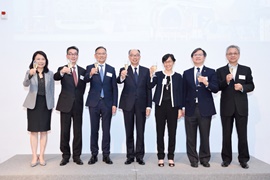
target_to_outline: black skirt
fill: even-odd
[[[33,109],[27,109],[27,113],[28,125],[27,130],[31,132],[40,132],[49,131],[51,128],[51,116],[52,110],[49,110],[47,109],[46,100],[45,96],[37,95],[35,108]]]

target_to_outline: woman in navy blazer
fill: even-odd
[[[164,134],[166,122],[168,129],[168,159],[170,168],[175,166],[174,161],[174,156],[176,136],[177,123],[177,119],[179,119],[182,115],[182,106],[183,98],[182,100],[183,95],[182,91],[183,87],[183,82],[181,74],[177,73],[173,71],[173,66],[176,60],[172,54],[167,54],[162,57],[162,62],[164,66],[164,71],[157,72],[153,75],[154,71],[153,67],[150,68],[152,79],[150,86],[151,88],[156,87],[153,99],[155,103],[155,107],[156,129],[157,134],[158,166],[160,167],[164,167],[164,159],[165,155],[164,150]]]
[[[30,86],[28,94],[23,105],[27,110],[28,127],[27,129],[30,133],[30,139],[32,152],[32,156],[31,167],[35,167],[38,163],[45,167],[46,163],[44,159],[44,154],[46,146],[47,140],[47,133],[51,128],[51,116],[52,110],[54,106],[54,87],[53,72],[48,70],[48,61],[47,57],[45,53],[41,51],[36,51],[33,56],[32,61],[29,67],[30,70],[27,70],[25,78],[22,84],[26,87]],[[40,155],[39,158],[37,154],[38,140],[38,133],[40,133]]]

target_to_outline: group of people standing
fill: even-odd
[[[226,50],[227,65],[216,70],[207,67],[203,64],[207,55],[203,49],[197,48],[190,55],[195,66],[183,72],[183,76],[172,69],[176,60],[173,54],[166,54],[161,58],[165,70],[156,72],[156,67],[147,68],[140,65],[140,49],[130,49],[127,55],[131,64],[121,69],[117,78],[115,68],[106,63],[107,51],[105,47],[97,47],[94,55],[97,62],[90,65],[85,69],[77,65],[79,50],[75,45],[68,48],[66,57],[71,63],[58,68],[54,75],[48,68],[48,60],[46,54],[41,51],[35,52],[24,80],[24,86],[30,86],[24,105],[27,109],[28,128],[32,151],[32,157],[31,166],[33,167],[39,164],[45,167],[44,153],[47,141],[47,133],[50,129],[51,113],[54,106],[54,81],[61,81],[62,88],[57,103],[56,110],[60,111],[61,127],[60,148],[62,155],[60,166],[66,165],[71,157],[71,152],[69,144],[71,123],[73,122],[73,130],[72,157],[74,162],[79,165],[84,165],[81,159],[82,143],[82,130],[83,96],[85,91],[86,83],[91,83],[86,103],[89,109],[91,129],[90,145],[91,157],[87,164],[95,164],[98,160],[99,147],[98,140],[100,125],[102,129],[102,148],[103,161],[107,164],[113,164],[110,155],[110,129],[112,115],[116,113],[118,102],[118,91],[117,84],[124,84],[120,99],[119,107],[123,112],[126,137],[126,165],[136,162],[141,165],[145,164],[144,158],[145,150],[144,136],[146,119],[150,114],[153,100],[155,107],[155,113],[157,140],[158,167],[165,167],[165,158],[164,135],[166,124],[168,129],[168,167],[175,167],[174,156],[176,138],[177,120],[183,116],[185,120],[187,155],[191,166],[195,168],[200,164],[205,167],[210,167],[209,163],[211,155],[209,141],[211,122],[212,117],[216,112],[212,94],[221,91],[220,110],[223,134],[222,153],[222,167],[228,167],[232,160],[232,151],[231,138],[234,121],[238,135],[238,159],[242,168],[248,169],[249,153],[247,139],[248,107],[247,93],[253,91],[254,85],[251,71],[249,67],[238,64],[241,49],[237,46],[231,45]],[[197,133],[199,129],[200,143],[199,152],[197,152]],[[40,155],[37,154],[39,133],[40,135]],[[136,127],[136,142],[134,142],[134,131]],[[155,90],[152,98],[152,90],[155,86]]]

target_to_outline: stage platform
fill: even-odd
[[[61,154],[54,155],[52,154],[46,155],[47,165],[43,166],[30,167],[31,155],[17,155],[0,164],[0,180],[8,180],[12,179],[21,180],[77,180],[75,179],[84,180],[94,179],[97,180],[105,179],[114,180],[166,180],[175,180],[173,179],[182,180],[222,180],[226,179],[243,180],[270,180],[270,165],[259,160],[253,157],[252,156],[249,162],[250,169],[245,169],[241,168],[237,160],[237,155],[234,153],[234,159],[230,166],[226,168],[221,167],[221,159],[219,153],[213,153],[210,163],[212,167],[206,168],[200,165],[198,168],[192,168],[189,163],[185,153],[176,153],[175,158],[176,167],[169,167],[167,162],[165,160],[165,167],[158,167],[156,154],[152,153],[147,153],[144,158],[146,165],[142,166],[135,162],[130,165],[124,165],[125,158],[125,154],[111,154],[111,158],[113,162],[113,165],[108,165],[102,162],[102,156],[98,155],[98,162],[92,166],[87,164],[91,154],[83,154],[81,158],[85,164],[80,166],[76,164],[71,160],[66,166],[59,166],[61,159]]]

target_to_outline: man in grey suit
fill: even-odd
[[[253,81],[252,73],[249,67],[238,64],[238,62],[240,55],[240,47],[232,45],[227,48],[226,53],[226,57],[229,63],[223,67],[217,69],[217,73],[219,84],[219,88],[221,91],[220,110],[222,125],[223,133],[222,156],[223,161],[221,165],[224,167],[228,167],[232,160],[232,151],[231,138],[234,120],[235,119],[237,133],[238,135],[238,148],[239,154],[238,159],[242,168],[246,169],[249,168],[247,163],[250,158],[248,149],[247,134],[248,112],[248,102],[247,93],[253,91],[255,87]]]

